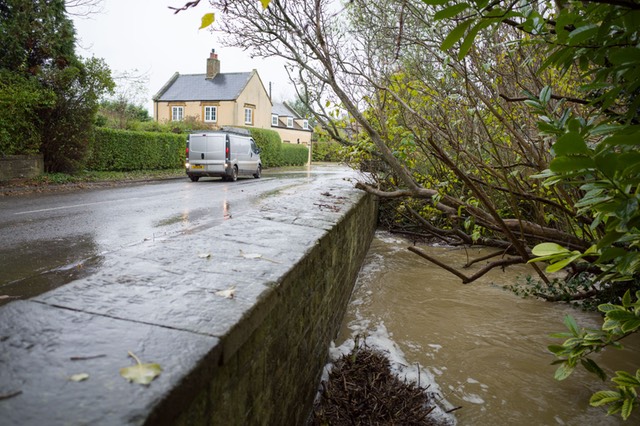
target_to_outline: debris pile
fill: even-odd
[[[389,360],[381,353],[365,347],[356,346],[352,352],[339,358],[330,373],[327,381],[322,383],[322,392],[315,405],[310,425],[427,425],[442,426],[449,423],[443,420],[433,418],[430,414],[436,407],[433,394],[415,383],[400,380],[391,370]]]

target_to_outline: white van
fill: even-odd
[[[239,176],[252,176],[256,178],[261,178],[262,165],[260,158],[260,151],[255,142],[250,136],[249,132],[243,129],[224,129],[220,131],[210,131],[190,134],[187,139],[186,154],[186,173],[193,182],[197,182],[200,177],[222,177],[223,180],[236,181]]]

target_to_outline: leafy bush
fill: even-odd
[[[308,160],[308,149],[305,145],[291,144],[283,143],[281,149],[281,164],[278,166],[298,166],[306,164]]]
[[[343,153],[344,151],[342,146],[338,142],[332,141],[319,141],[313,143],[312,148],[312,161],[334,162],[338,162],[343,161],[345,157]]]
[[[37,110],[53,105],[56,96],[50,90],[43,88],[36,79],[23,77],[5,70],[0,70],[0,102],[3,106],[0,110],[0,155],[34,154],[39,152],[42,140],[41,121],[37,115]]]
[[[142,132],[97,128],[88,163],[88,168],[92,170],[111,171],[169,169],[182,167],[185,159],[185,136],[171,133],[160,133]]]
[[[253,138],[260,149],[262,162],[264,167],[277,167],[282,165],[281,155],[282,155],[281,151],[282,143],[279,135],[275,130],[251,128],[250,131]]]

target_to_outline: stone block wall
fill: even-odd
[[[31,178],[36,177],[44,173],[44,161],[42,153],[37,155],[17,155],[0,157],[0,181],[6,181],[17,178]]]
[[[327,360],[329,343],[337,334],[349,300],[357,274],[368,249],[375,228],[377,204],[372,196],[366,196],[313,247],[282,279],[274,291],[260,302],[269,312],[248,339],[235,353],[223,355],[213,374],[209,384],[205,386],[188,409],[184,410],[177,424],[184,425],[208,424],[217,425],[249,424],[264,425],[303,425],[310,413],[322,370]],[[157,418],[163,418],[159,410]]]

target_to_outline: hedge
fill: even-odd
[[[130,131],[105,128],[96,128],[87,166],[89,170],[102,171],[120,171],[143,170],[174,169],[184,167],[185,155],[186,136],[172,133],[165,133]]]
[[[264,168],[273,167],[277,167],[281,165],[281,151],[282,143],[279,134],[275,131],[268,129],[250,128],[250,133],[257,145],[261,150],[260,154],[263,166]]]
[[[304,145],[293,144],[283,143],[281,151],[281,162],[280,166],[297,166],[306,164],[308,160],[308,148]]]

